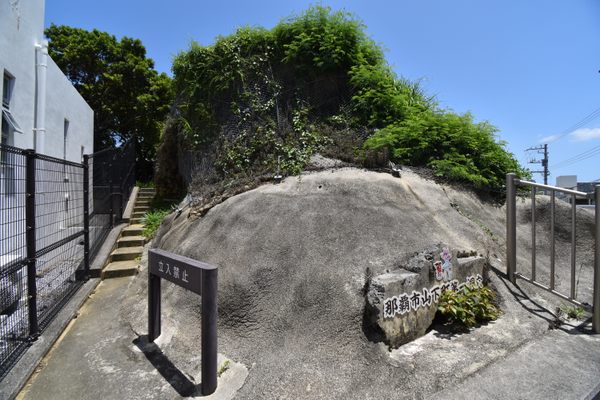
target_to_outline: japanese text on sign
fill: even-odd
[[[202,271],[216,269],[216,267],[205,263],[158,249],[151,249],[149,252],[149,273],[174,283],[197,294],[201,294],[202,278]]]
[[[171,265],[168,263],[162,262],[162,260],[158,262],[158,271],[163,273],[176,279],[182,279],[180,280],[186,283],[189,283],[187,269],[184,267],[180,267],[176,265]]]

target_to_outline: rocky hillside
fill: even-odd
[[[516,302],[517,296],[507,288],[502,276],[491,272],[492,283],[499,289],[504,314],[500,319],[468,334],[449,337],[433,332],[392,352],[373,336],[364,322],[365,284],[370,276],[400,268],[414,254],[438,243],[484,255],[496,267],[503,269],[504,261],[505,209],[482,201],[471,193],[435,183],[405,169],[399,179],[388,174],[342,167],[288,178],[278,185],[268,184],[230,198],[211,209],[201,218],[191,216],[186,209],[177,217],[174,213],[165,221],[152,245],[219,266],[219,351],[251,369],[238,398],[256,399],[261,398],[420,398],[447,386],[497,359],[533,336],[543,333],[548,327],[547,321],[532,318],[530,312]],[[191,375],[198,367],[198,360],[189,355],[199,352],[199,300],[197,296],[165,283],[163,312],[164,336],[162,348],[172,361]],[[146,332],[145,290],[146,282],[142,274],[131,289],[131,302],[123,306],[122,314],[137,332]],[[592,253],[586,235],[591,240],[592,213],[581,210],[579,225],[581,273],[580,292],[587,297]],[[523,249],[528,247],[528,201],[519,201],[519,244]],[[568,259],[566,248],[568,222],[561,219],[557,247],[560,258]],[[538,232],[540,252],[548,248],[546,212],[542,212]],[[559,270],[559,285],[569,281],[566,267]],[[527,265],[528,255],[523,250],[519,254],[520,265]],[[558,217],[569,214],[564,207],[558,206]],[[538,256],[539,264],[545,264],[544,256]]]

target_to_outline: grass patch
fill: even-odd
[[[163,199],[156,197],[151,201],[149,210],[147,211],[142,220],[142,224],[144,225],[143,235],[149,239],[153,238],[165,217],[172,212],[173,212],[180,200],[172,199]]]
[[[162,208],[152,209],[146,213],[142,221],[144,225],[143,236],[149,239],[154,237],[164,218],[171,212],[171,207],[167,208]]]
[[[229,360],[225,360],[220,366],[217,372],[218,377],[221,377],[223,373],[225,373],[230,367],[230,362]]]
[[[560,311],[572,319],[581,320],[585,317],[585,312],[583,308],[577,306],[569,305],[564,305],[564,304],[559,307]]]
[[[135,187],[136,186],[140,188],[154,188],[155,186],[153,181],[145,182],[140,181],[136,181]]]

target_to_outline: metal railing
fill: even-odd
[[[563,299],[579,306],[586,306],[576,298],[576,265],[577,261],[576,238],[577,229],[576,216],[576,197],[595,198],[595,233],[593,303],[592,310],[592,328],[595,333],[600,333],[600,185],[596,186],[594,193],[588,193],[526,181],[518,179],[514,173],[507,174],[506,183],[507,190],[506,195],[507,229],[506,243],[507,259],[507,273],[510,281],[514,284],[517,278],[525,280],[558,296]],[[570,288],[568,295],[560,292],[556,288],[556,193],[562,193],[570,198],[571,210],[570,274],[569,278]],[[531,222],[532,226],[531,233],[532,248],[531,255],[531,276],[528,277],[517,271],[517,231],[516,208],[517,186],[527,187],[531,188]],[[550,193],[550,226],[549,285],[544,285],[537,280],[536,228],[536,196],[539,188]]]
[[[85,248],[84,205],[89,194],[84,188],[86,170],[84,165],[38,154],[31,150],[24,150],[0,144],[1,161],[0,224],[2,231],[0,242],[0,302],[1,306],[0,339],[0,378],[4,375],[30,342],[34,341],[74,291],[79,287],[89,268],[89,255]]]
[[[92,257],[96,254],[104,240],[116,222],[121,220],[130,194],[135,184],[135,148],[133,143],[116,149],[105,149],[90,155],[85,155],[83,162],[89,169],[89,178],[88,187],[93,196],[90,197],[88,206],[89,210],[90,238],[91,245],[90,252]]]
[[[48,325],[56,314],[90,275],[90,259],[96,254],[115,221],[120,219],[131,189],[136,182],[133,173],[136,155],[130,151],[119,150],[117,155],[111,155],[109,165],[99,164],[97,154],[86,156],[81,164],[36,153],[32,150],[25,150],[0,144],[0,381],[26,349]],[[94,167],[114,176],[110,182],[115,188],[104,192],[94,182]]]

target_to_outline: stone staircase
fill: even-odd
[[[151,202],[155,195],[155,188],[140,188],[135,203],[131,217],[129,221],[129,225],[123,229],[119,238],[116,243],[116,247],[112,252],[109,258],[109,262],[103,270],[101,274],[101,279],[137,275],[143,250],[146,239],[143,235],[144,226],[142,222],[144,214],[148,211]]]

